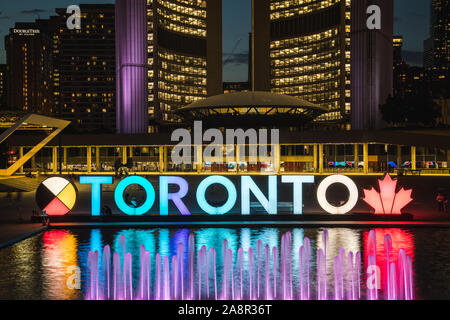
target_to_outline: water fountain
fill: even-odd
[[[171,257],[150,253],[142,244],[140,251],[138,275],[133,273],[133,256],[125,250],[125,238],[122,234],[119,239],[119,250],[113,254],[111,263],[111,249],[109,245],[105,246],[100,260],[98,251],[90,251],[88,257],[89,273],[86,298],[93,300],[111,299],[116,300],[248,300],[359,300],[364,298],[369,300],[384,299],[392,300],[401,299],[410,300],[414,299],[412,261],[402,248],[396,254],[392,249],[392,241],[390,235],[386,235],[384,241],[386,265],[380,268],[377,263],[375,232],[370,230],[368,254],[366,255],[367,271],[361,272],[362,258],[360,252],[348,252],[342,247],[334,258],[327,255],[328,232],[324,229],[322,248],[317,249],[314,260],[310,239],[305,236],[298,252],[293,252],[292,243],[292,235],[289,231],[281,237],[280,247],[265,245],[259,239],[255,248],[249,247],[246,253],[242,247],[235,252],[228,248],[228,241],[224,238],[220,254],[222,264],[218,265],[216,249],[203,246],[196,251],[194,235],[190,233],[186,249],[184,243],[179,243],[175,255]],[[331,260],[333,266],[332,270],[326,266]],[[398,257],[396,261],[392,258],[395,253]]]

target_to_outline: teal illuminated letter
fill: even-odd
[[[264,195],[254,181],[250,176],[242,176],[241,181],[241,192],[242,214],[245,215],[250,215],[250,191],[254,194],[257,199],[269,214],[277,214],[277,176],[269,176],[268,183],[268,200]]]
[[[101,196],[101,186],[104,184],[112,184],[114,179],[110,176],[80,176],[80,184],[91,184],[91,206],[92,216],[100,216]]]
[[[237,198],[237,192],[235,187],[233,183],[227,178],[223,176],[209,176],[202,181],[199,185],[197,189],[196,195],[197,201],[201,209],[207,213],[211,215],[222,215],[230,211],[234,206],[236,202]],[[219,207],[214,207],[209,204],[206,199],[205,195],[207,188],[214,184],[220,184],[225,187],[228,193],[228,200],[223,206]]]
[[[114,195],[115,201],[118,208],[124,213],[128,215],[142,215],[148,212],[152,207],[155,201],[155,191],[151,183],[146,179],[142,177],[136,176],[131,176],[122,180],[117,186]],[[123,194],[127,187],[134,184],[141,186],[145,190],[146,194],[146,200],[141,206],[137,207],[132,207],[124,201]]]
[[[303,189],[302,187],[303,183],[313,183],[314,181],[314,176],[282,176],[281,181],[283,183],[292,183],[293,185],[293,208],[294,214],[302,214],[303,208]]]

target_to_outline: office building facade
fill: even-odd
[[[450,57],[450,30],[449,26],[450,22],[450,8],[448,0],[431,0],[430,5],[431,5],[430,12],[430,36],[424,43],[424,67],[428,70],[434,69],[438,70],[442,73],[448,72]]]
[[[5,64],[0,64],[0,110],[7,108],[7,65]]]
[[[401,36],[394,36],[393,39],[393,43],[394,63],[394,67],[398,66],[398,65],[403,63],[402,51],[403,45],[403,37]]]
[[[20,111],[39,113],[46,113],[51,109],[52,101],[51,87],[52,67],[52,41],[46,21],[39,20],[33,23],[16,23],[14,28],[10,28],[10,32],[5,38],[5,45],[7,57],[7,72],[8,94],[7,103],[9,107],[15,110]]]
[[[253,68],[254,90],[271,91],[275,93],[292,95],[316,104],[327,106],[331,111],[321,116],[318,120],[344,123],[344,119],[349,116],[350,108],[350,28],[350,6],[348,2],[339,0],[309,1],[294,1],[254,0],[252,24],[253,28]]]
[[[21,111],[50,115],[71,121],[73,130],[81,132],[115,132],[115,46],[114,5],[80,5],[81,12],[81,29],[68,30],[66,22],[70,15],[65,8],[56,9],[56,15],[44,20],[38,20],[33,23],[17,23],[5,40],[7,59],[8,107]]]
[[[427,73],[428,79],[431,84],[431,93],[436,98],[448,98],[448,88],[450,85],[450,76],[449,72],[450,62],[450,9],[448,0],[431,0],[430,17],[430,37],[424,41],[424,52],[423,65]]]
[[[91,132],[115,132],[116,95],[115,80],[115,12],[114,5],[81,5],[81,29],[68,30],[66,22],[70,15],[66,13],[66,9],[55,9],[58,16],[52,18],[55,29],[53,35],[53,54],[55,58],[53,73],[53,82],[55,98],[55,108],[54,112],[63,118],[72,121],[72,126],[76,131]]]

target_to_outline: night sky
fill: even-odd
[[[223,35],[224,67],[224,81],[247,81],[247,74],[248,34],[251,29],[251,0],[223,0]],[[410,65],[422,65],[423,40],[428,37],[429,29],[429,0],[395,0],[395,34],[403,36],[404,40],[403,57]],[[9,32],[9,28],[13,27],[15,22],[32,22],[38,17],[45,18],[54,13],[54,7],[67,7],[72,4],[89,3],[113,3],[113,0],[47,0],[43,1],[29,0],[14,0],[12,1],[2,1],[0,8],[0,63],[5,63],[4,38]],[[229,55],[237,44],[234,54]]]

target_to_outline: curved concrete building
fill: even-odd
[[[255,53],[255,74],[253,78],[257,80],[255,89],[266,89],[275,93],[292,95],[328,108],[329,112],[321,116],[318,120],[340,122],[347,116],[350,110],[350,89],[349,85],[350,75],[350,55],[345,53],[350,52],[350,43],[349,16],[350,9],[349,2],[338,0],[298,1],[253,0],[253,21]],[[266,56],[260,53],[266,51]],[[258,71],[264,74],[258,75]]]
[[[351,124],[353,129],[368,129],[377,127],[379,123],[378,107],[392,91],[392,61],[392,27],[393,21],[392,0],[353,0],[252,0],[252,16],[253,42],[252,58],[253,68],[253,90],[271,91],[275,93],[292,95],[330,109],[318,118],[317,122],[349,129]],[[382,30],[368,30],[365,23],[368,16],[364,11],[372,4],[380,5],[382,14]],[[372,88],[378,88],[368,99],[361,99],[361,94],[370,96]]]

